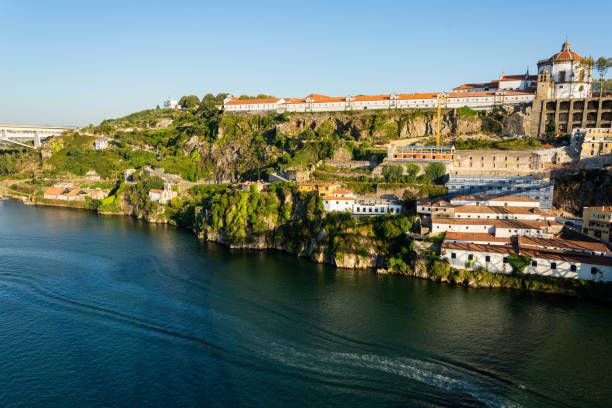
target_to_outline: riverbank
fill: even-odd
[[[370,270],[379,274],[391,274],[409,278],[423,279],[443,284],[473,288],[505,288],[550,294],[555,294],[591,300],[612,305],[612,285],[608,283],[600,283],[532,275],[510,275],[496,274],[481,270],[475,271],[455,269],[435,256],[430,249],[416,250],[405,270],[401,271],[387,269],[387,256],[376,254],[374,250],[364,253],[363,246],[367,241],[354,241],[351,236],[345,238],[349,242],[349,246],[331,248],[311,237],[296,248],[287,241],[281,242],[272,242],[264,237],[239,244],[228,242],[222,234],[201,222],[197,222],[192,226],[178,224],[170,219],[139,217],[132,212],[126,211],[107,213],[69,201],[54,202],[29,198],[8,192],[6,195],[27,205],[71,208],[92,211],[104,216],[112,215],[127,216],[147,223],[168,224],[189,230],[200,240],[212,242],[235,249],[243,249],[263,251],[272,250],[290,254],[302,258],[306,258],[315,263],[326,264],[337,268]],[[352,226],[347,228],[358,234],[364,235],[363,228]]]

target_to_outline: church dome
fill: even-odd
[[[561,51],[555,54],[551,57],[549,61],[554,63],[554,62],[577,61],[583,58],[578,54],[570,50],[570,43],[566,41],[563,43]]]

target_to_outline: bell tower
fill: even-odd
[[[551,75],[547,68],[543,68],[538,74],[536,93],[536,99],[548,99],[552,97],[551,92]]]

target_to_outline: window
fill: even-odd
[[[537,260],[536,262],[535,260],[531,262],[531,266],[533,267],[537,267]]]
[[[456,259],[456,253],[451,253],[451,257],[452,259]]]
[[[572,272],[576,272],[577,268],[575,264],[572,264],[570,268],[570,269]]]
[[[487,255],[485,258],[486,263],[487,262],[490,262],[490,256]]]
[[[556,270],[557,266],[557,264],[555,263],[551,263],[550,266],[551,270]]]
[[[469,254],[468,256],[468,260],[471,260],[469,261],[473,260],[473,254]]]

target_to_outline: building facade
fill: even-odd
[[[608,243],[612,243],[612,206],[601,206],[599,207],[585,207],[583,210],[583,214],[582,233],[597,239]]]
[[[304,98],[239,99],[228,96],[222,107],[224,112],[233,113],[302,112],[350,111],[365,110],[400,109],[432,109],[438,106],[438,93],[422,93],[420,94],[394,94],[367,96],[330,97],[325,95],[311,94]],[[458,108],[466,106],[476,110],[483,109],[490,109],[496,106],[521,104],[533,101],[534,97],[533,92],[521,91],[497,90],[465,93],[455,92],[447,94],[448,99],[444,104],[444,108]]]
[[[584,250],[584,243],[578,241],[568,241],[556,239],[552,244],[546,240],[519,237],[510,245],[485,245],[468,242],[444,241],[442,245],[441,257],[447,260],[452,267],[460,269],[483,269],[493,273],[511,274],[512,270],[508,257],[514,255],[529,257],[529,264],[522,273],[593,281],[608,282],[612,281],[612,257],[608,252],[596,254],[592,251]],[[579,249],[575,248],[578,242]]]
[[[475,175],[458,175],[450,174],[447,184],[448,193],[450,197],[460,194],[487,195],[500,195],[523,196],[531,198],[540,202],[540,208],[544,209],[548,209],[552,208],[554,185],[553,180],[542,178],[537,178],[533,176],[497,176]]]
[[[612,128],[599,128],[581,129],[574,129],[572,133],[570,149],[578,154],[581,161],[582,160],[612,154]]]
[[[546,59],[538,61],[538,83],[547,83],[545,88],[538,88],[538,92],[546,91],[548,99],[574,99],[586,98],[590,97],[592,88],[592,65],[586,60],[578,54],[571,50],[570,43],[566,41],[562,46],[561,51]]]

